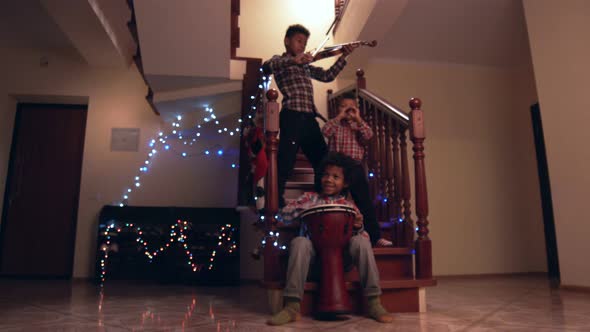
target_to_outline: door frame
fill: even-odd
[[[548,275],[551,287],[558,287],[560,283],[560,273],[558,251],[556,236],[555,223],[549,172],[546,151],[544,133],[542,123],[542,118],[539,103],[536,103],[530,106],[531,120],[531,124],[536,154],[538,176],[541,199],[543,219]]]
[[[78,213],[80,202],[80,192],[82,177],[82,172],[86,132],[88,105],[84,104],[34,103],[24,102],[18,102],[15,114],[12,139],[9,156],[6,177],[6,184],[4,190],[4,194],[2,202],[3,206],[0,222],[0,267],[2,263],[4,248],[4,240],[7,222],[8,212],[9,190],[12,184],[12,179],[11,175],[14,167],[14,158],[16,157],[17,139],[19,132],[23,107],[28,106],[37,106],[49,108],[74,109],[84,112],[84,117],[81,141],[82,147],[80,157],[80,176],[78,180],[78,187],[75,194],[77,203],[74,207],[73,234],[73,240],[71,244],[71,256],[69,259],[70,265],[69,270],[65,278],[71,279],[73,275],[73,271],[75,254],[75,249],[77,234]],[[0,270],[0,277],[2,275]],[[38,278],[44,278],[40,276]]]

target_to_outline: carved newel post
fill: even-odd
[[[265,227],[267,235],[276,228],[276,215],[278,211],[278,185],[277,162],[278,141],[277,137],[279,130],[279,104],[277,103],[278,93],[275,89],[271,89],[266,94],[268,100],[265,106],[265,124],[266,146],[266,152],[268,160],[268,172],[266,176],[265,192]],[[277,281],[281,279],[279,275],[279,259],[278,248],[272,245],[272,241],[268,241],[264,248],[264,281],[267,282]]]
[[[428,236],[428,207],[427,188],[426,184],[424,144],[425,136],[423,113],[421,109],[421,101],[416,98],[412,98],[409,103],[412,110],[410,114],[410,136],[413,143],[413,149],[414,153],[413,157],[415,166],[415,183],[416,209],[418,232],[418,237],[415,242],[416,258],[416,279],[423,279],[432,278],[432,252],[431,241]]]
[[[359,68],[356,72],[357,80],[357,89],[366,89],[366,80],[364,76],[364,74],[365,74],[363,70]]]

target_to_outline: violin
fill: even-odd
[[[378,41],[374,40],[372,41],[357,41],[330,46],[326,47],[321,51],[318,52],[313,55],[313,61],[317,61],[326,58],[342,54],[344,51],[344,46],[351,46],[352,48],[356,48],[362,46],[375,47]]]

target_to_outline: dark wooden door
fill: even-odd
[[[87,106],[72,105],[20,104],[17,109],[4,202],[0,239],[0,271],[2,275],[47,277],[72,277],[74,250],[83,151],[87,110]]]

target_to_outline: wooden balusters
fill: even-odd
[[[409,169],[408,164],[407,141],[407,128],[400,127],[400,147],[401,169],[401,187],[400,185],[402,204],[403,212],[400,216],[402,219],[403,227],[399,230],[406,235],[402,237],[406,240],[403,245],[413,246],[414,233],[411,206],[411,193]]]
[[[398,122],[394,120],[392,124],[391,138],[392,144],[391,148],[393,157],[392,174],[393,172],[393,183],[391,184],[392,200],[391,204],[392,206],[391,222],[393,223],[392,228],[392,240],[395,246],[401,247],[403,244],[403,239],[401,238],[399,228],[401,216],[401,184],[402,186],[401,177],[400,152],[398,139],[400,126]]]
[[[265,106],[265,123],[266,145],[266,152],[268,160],[268,172],[266,177],[265,214],[265,226],[267,234],[271,231],[276,231],[276,219],[275,217],[278,212],[278,180],[277,163],[278,141],[277,136],[279,129],[279,104],[277,103],[278,93],[275,89],[271,89],[266,94],[268,101]],[[279,249],[269,243],[264,248],[264,278],[265,282],[280,281],[285,277],[280,273]]]
[[[366,90],[366,81],[363,70],[356,71],[357,79],[356,88],[346,91],[355,91],[358,97],[361,116],[374,132],[374,137],[366,145],[364,162],[369,178],[369,189],[376,212],[377,219],[381,222],[386,221],[392,224],[392,240],[395,247],[409,247],[416,249],[416,278],[432,278],[432,256],[431,241],[428,236],[428,207],[424,160],[424,136],[423,113],[420,109],[421,102],[417,99],[412,99],[409,104],[412,109],[410,120],[385,101]],[[412,197],[408,153],[408,138],[412,141],[415,176],[415,195],[418,235],[416,238],[416,231],[412,214]],[[335,116],[337,111],[336,99],[332,90],[328,90],[328,102],[330,118]]]
[[[393,152],[392,127],[392,119],[386,115],[385,130],[385,159],[384,163],[385,173],[385,180],[384,187],[385,185],[384,195],[387,200],[386,205],[386,214],[387,218],[383,220],[390,223],[395,222],[394,218],[395,212],[395,205],[394,194],[395,190],[394,175]],[[392,232],[391,239],[394,239]]]
[[[418,237],[415,244],[416,254],[416,278],[432,278],[432,252],[431,241],[428,236],[428,209],[427,190],[426,185],[424,144],[425,136],[423,113],[421,109],[421,101],[415,97],[410,100],[410,106],[412,110],[410,114],[410,133],[413,144],[415,173],[416,213],[417,217],[418,233]]]

